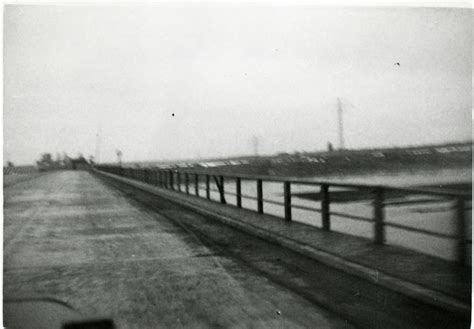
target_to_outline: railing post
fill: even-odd
[[[263,184],[261,179],[257,179],[257,209],[259,214],[263,214]]]
[[[174,189],[174,178],[173,176],[174,174],[172,170],[170,170],[169,173],[169,181],[170,187],[173,191]]]
[[[185,188],[186,194],[189,194],[189,176],[187,172],[185,174]]]
[[[223,176],[219,176],[220,189],[220,202],[225,204],[226,203],[225,196],[224,182],[224,178]]]
[[[289,222],[290,221],[292,220],[292,216],[291,199],[291,183],[287,181],[285,181],[284,184],[284,202],[285,216],[285,220]]]
[[[321,200],[321,207],[322,225],[322,229],[326,231],[330,231],[330,204],[329,185],[327,184],[322,184],[320,188]]]
[[[181,191],[181,174],[178,170],[176,173],[177,177],[176,178],[177,189],[180,193]]]
[[[384,244],[385,240],[384,214],[384,190],[381,188],[377,188],[373,191],[374,195],[373,203],[374,225],[374,240],[375,244],[380,244],[378,245]]]
[[[194,179],[195,191],[195,195],[198,196],[199,196],[199,176],[198,174],[194,174]]]
[[[206,174],[206,198],[209,199],[210,199],[210,178],[209,174]]]
[[[236,203],[238,208],[242,208],[242,203],[241,186],[241,179],[242,178],[238,177],[236,179]]]
[[[461,198],[457,198],[455,206],[455,220],[457,240],[456,241],[457,244],[456,249],[456,260],[458,263],[463,265],[466,264],[467,254],[466,228],[465,213],[465,200]]]

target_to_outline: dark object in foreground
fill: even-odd
[[[67,323],[63,325],[63,329],[115,329],[115,327],[113,321],[109,319],[100,319],[102,320],[81,321],[77,322],[73,322]]]

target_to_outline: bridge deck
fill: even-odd
[[[118,328],[199,327],[230,327],[237,324],[241,327],[289,327],[351,328],[345,321],[281,286],[219,254],[202,243],[198,237],[174,224],[163,216],[138,207],[87,172],[65,171],[42,176],[13,185],[5,189],[4,244],[4,281],[5,325],[11,325],[29,320],[35,328],[41,328],[41,322],[30,315],[9,309],[10,302],[53,299],[70,305],[79,318],[113,318]],[[54,327],[49,323],[43,327]]]
[[[439,297],[446,296],[448,301],[460,306],[469,312],[471,296],[471,269],[454,263],[399,247],[386,245],[382,246],[377,246],[365,239],[336,232],[325,232],[315,227],[295,222],[288,224],[284,220],[268,215],[261,215],[249,210],[223,205],[217,202],[210,202],[205,199],[153,186],[125,178],[115,176],[115,178],[199,209],[210,210],[233,225],[252,231],[261,232],[261,236],[271,235],[273,240],[284,245],[290,244],[303,251],[321,253],[330,263],[333,259],[338,259],[352,267],[354,271],[359,272],[358,265],[363,268],[364,275],[373,276],[373,281],[381,280],[384,273],[390,277],[386,281],[386,285],[399,284],[400,288],[416,295],[420,289],[424,289],[428,292],[425,296],[428,301],[439,302]]]

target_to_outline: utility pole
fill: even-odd
[[[117,160],[119,167],[122,167],[122,153],[121,151],[117,149],[116,151],[117,159]]]
[[[252,139],[252,144],[254,149],[254,153],[256,157],[258,157],[259,151],[259,137],[255,136],[253,136]]]
[[[341,98],[337,98],[337,108],[338,124],[339,144],[339,149],[342,150],[345,148],[344,143],[343,121],[343,112],[342,103],[340,99]]]
[[[97,164],[101,163],[100,162],[100,157],[101,139],[101,132],[102,128],[100,124],[98,131],[96,135],[96,142],[95,159]]]

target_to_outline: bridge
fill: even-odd
[[[115,328],[463,328],[469,328],[471,308],[470,216],[471,194],[460,191],[428,188],[418,189],[315,181],[291,178],[225,174],[208,172],[99,166],[88,171],[78,170],[50,171],[4,182],[4,324],[9,328]],[[391,219],[389,207],[402,203],[424,207],[443,207],[448,209],[447,230],[437,230]],[[391,241],[401,233],[393,233],[402,231],[402,243],[407,237],[430,238],[449,242],[447,257],[437,257]],[[338,232],[337,218],[364,224],[360,236]],[[358,202],[368,208],[359,212],[344,205],[347,200]],[[307,214],[309,220],[301,220],[301,211]]]

